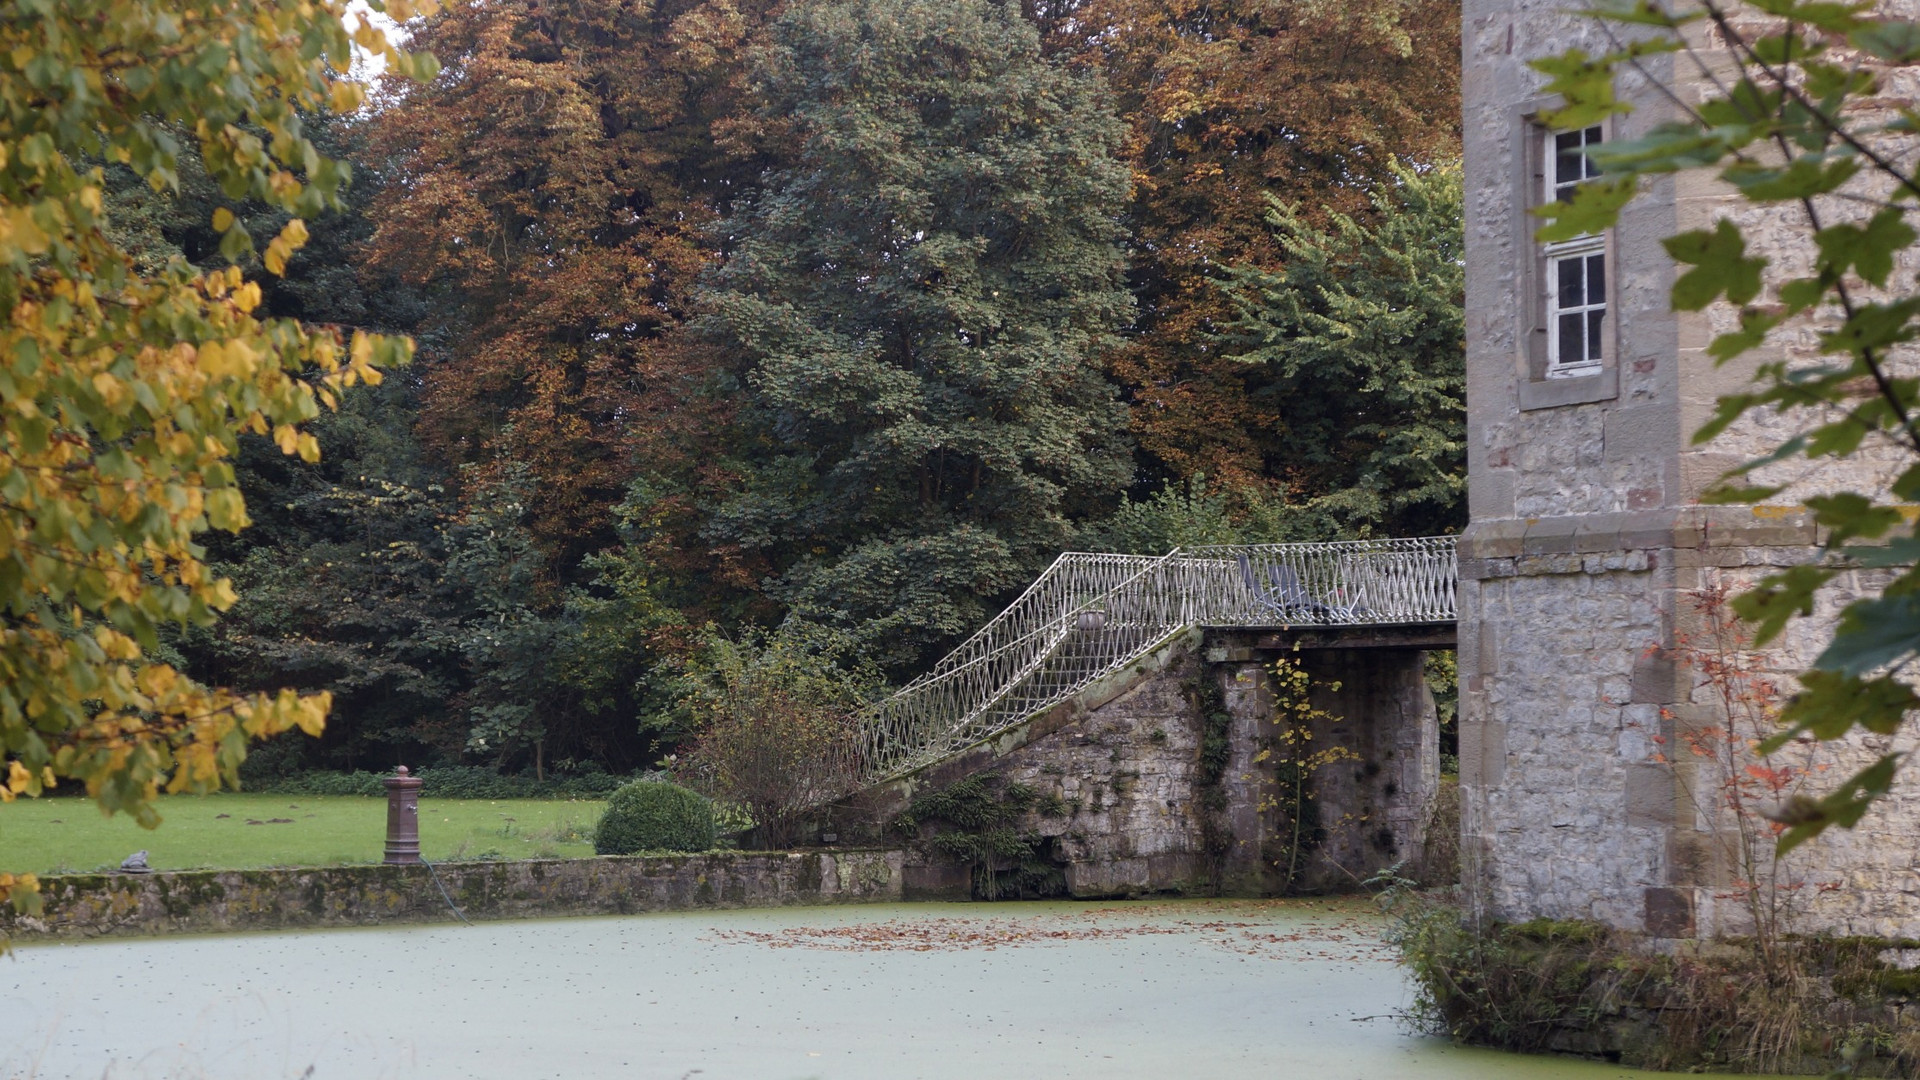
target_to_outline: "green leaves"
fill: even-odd
[[[1598,234],[1616,223],[1620,210],[1631,200],[1637,189],[1637,179],[1632,174],[1591,180],[1577,187],[1573,200],[1548,203],[1535,208],[1532,213],[1551,221],[1536,232],[1536,240],[1545,243],[1567,240],[1586,235]]]
[[[1675,310],[1699,310],[1723,296],[1733,304],[1745,304],[1760,294],[1761,274],[1767,264],[1765,257],[1747,256],[1745,236],[1729,220],[1719,220],[1712,231],[1696,230],[1670,237],[1663,241],[1663,246],[1676,261],[1694,267],[1676,280],[1672,290],[1672,302]]]
[[[1119,225],[1130,173],[1118,158],[1123,130],[1100,88],[1047,61],[1033,26],[991,0],[829,0],[786,9],[752,75],[763,121],[791,125],[793,154],[756,199],[739,202],[724,231],[737,239],[733,256],[709,278],[707,331],[741,359],[751,462],[707,533],[774,564],[793,620],[849,629],[890,666],[906,671],[980,623],[1003,591],[1023,582],[1070,539],[1069,508],[1111,498],[1132,478],[1122,406],[1091,360],[1130,318]],[[964,108],[901,109],[899,102],[972,103]]]
[[[1736,187],[1749,200],[1759,202],[1798,200],[1830,193],[1839,189],[1857,174],[1860,163],[1848,152],[1836,152],[1832,155],[1810,155],[1798,157],[1784,167],[1776,167],[1745,161],[1735,162],[1722,171],[1722,178]]]
[[[1873,5],[1869,3],[1836,3],[1823,0],[1752,0],[1752,6],[1762,12],[1838,34],[1846,34],[1864,26],[1862,16],[1872,10]]]
[[[1782,711],[1781,721],[1785,729],[1764,742],[1762,750],[1770,753],[1804,733],[1825,741],[1842,738],[1855,726],[1880,734],[1889,734],[1898,729],[1907,713],[1920,707],[1920,700],[1908,686],[1885,674],[1871,679],[1818,669],[1804,673],[1801,690]]]
[[[1910,658],[1920,649],[1920,593],[1906,593],[1856,600],[1844,610],[1831,642],[1815,661],[1815,668],[1857,677]]]
[[[1557,129],[1572,130],[1587,127],[1613,115],[1630,111],[1631,107],[1619,101],[1615,92],[1615,68],[1629,57],[1625,52],[1590,58],[1582,49],[1572,49],[1559,56],[1533,61],[1529,66],[1551,77],[1544,92],[1562,95],[1564,106],[1542,117],[1542,123]]]
[[[1321,527],[1342,534],[1424,535],[1458,527],[1465,488],[1463,268],[1460,261],[1463,198],[1460,167],[1452,162],[1420,173],[1395,161],[1390,166],[1395,183],[1376,194],[1368,221],[1335,214],[1327,227],[1313,225],[1294,209],[1277,205],[1269,220],[1285,266],[1279,273],[1252,266],[1229,267],[1219,283],[1236,316],[1216,337],[1221,354],[1243,363],[1260,365],[1278,399],[1280,423],[1304,445],[1318,447],[1326,482],[1310,486],[1295,482],[1290,504],[1300,519],[1322,516],[1340,524]]]
[[[1853,827],[1874,803],[1890,791],[1895,777],[1905,758],[1904,754],[1889,754],[1847,779],[1838,789],[1817,800],[1802,795],[1791,799],[1773,818],[1788,827],[1778,842],[1777,851],[1783,855],[1835,825],[1845,828]]]
[[[1920,25],[1908,20],[1887,20],[1858,27],[1848,32],[1847,39],[1850,44],[1876,58],[1895,64],[1905,63],[1920,57]]]

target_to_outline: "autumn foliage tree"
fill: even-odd
[[[1269,368],[1242,364],[1221,353],[1213,336],[1234,318],[1229,298],[1214,285],[1218,268],[1236,264],[1277,272],[1288,257],[1266,222],[1268,194],[1305,208],[1310,224],[1324,224],[1323,210],[1367,215],[1372,191],[1394,183],[1388,163],[1395,158],[1421,166],[1459,154],[1459,5],[1445,0],[1091,0],[1041,17],[1051,50],[1104,72],[1127,125],[1123,156],[1132,169],[1130,274],[1140,310],[1125,347],[1107,354],[1108,367],[1132,397],[1132,427],[1150,472],[1184,478],[1199,472],[1228,487],[1284,486],[1296,445],[1282,414],[1286,394]]]
[[[405,359],[407,342],[321,330],[256,315],[262,292],[235,268],[201,272],[180,261],[143,269],[116,240],[104,209],[105,165],[126,165],[157,190],[175,186],[181,154],[196,151],[228,200],[254,199],[307,216],[334,202],[348,170],[316,152],[302,124],[301,111],[357,108],[362,88],[339,79],[355,45],[382,55],[398,75],[431,76],[431,60],[399,52],[361,16],[349,30],[345,1],[79,0],[0,8],[0,304],[10,316],[0,331],[0,741],[7,765],[0,798],[37,793],[63,776],[82,780],[102,807],[156,825],[156,790],[204,791],[232,778],[250,738],[289,729],[320,730],[329,705],[325,694],[235,694],[202,684],[147,656],[162,625],[206,623],[235,602],[231,584],[209,572],[196,537],[210,528],[241,529],[248,521],[230,460],[242,431],[270,434],[281,451],[313,460],[319,447],[302,426],[353,383],[378,379],[377,365]],[[264,266],[277,275],[306,236],[297,215],[265,247]],[[229,258],[251,252],[254,238],[226,207],[212,215]]]
[[[416,27],[411,42],[446,59],[446,73],[428,87],[395,86],[369,131],[370,157],[387,180],[372,206],[374,261],[430,291],[433,313],[424,325],[422,434],[449,464],[476,464],[481,481],[514,461],[528,471],[531,522],[561,573],[613,538],[611,510],[641,467],[669,471],[713,424],[726,401],[704,392],[712,358],[672,339],[712,245],[702,230],[757,166],[728,157],[715,143],[713,123],[732,111],[741,50],[757,18],[753,4],[672,0],[663,4],[506,0],[453,6]]]

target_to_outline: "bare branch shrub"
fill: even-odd
[[[686,753],[672,762],[676,778],[718,801],[743,806],[754,822],[753,843],[764,848],[785,848],[798,842],[807,813],[853,791],[859,779],[855,713],[868,695],[868,680],[837,667],[832,652],[809,640],[779,635],[769,641],[712,639],[696,672],[697,691],[688,704],[695,719],[694,736]]]

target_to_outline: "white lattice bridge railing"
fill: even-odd
[[[900,776],[1004,731],[1147,655],[1170,637],[1197,626],[1365,626],[1454,622],[1457,562],[1455,537],[1179,548],[1161,557],[1089,553],[1064,553],[1018,599],[922,676],[861,714],[859,770],[869,785]]]

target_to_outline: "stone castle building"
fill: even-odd
[[[1784,425],[1752,416],[1704,447],[1689,441],[1723,394],[1744,384],[1759,356],[1718,369],[1703,349],[1732,313],[1673,314],[1667,300],[1675,272],[1659,241],[1732,214],[1781,266],[1794,263],[1797,225],[1742,205],[1705,172],[1663,179],[1635,201],[1609,233],[1555,245],[1537,244],[1529,211],[1587,175],[1579,147],[1640,134],[1669,114],[1655,87],[1624,75],[1618,92],[1636,111],[1582,131],[1551,131],[1539,118],[1554,103],[1527,62],[1578,46],[1595,55],[1609,50],[1601,29],[1557,0],[1465,0],[1463,14],[1470,526],[1462,541],[1460,590],[1461,770],[1465,870],[1470,887],[1494,918],[1589,918],[1663,938],[1738,932],[1745,922],[1737,827],[1723,807],[1724,770],[1687,749],[1729,723],[1713,683],[1686,654],[1714,645],[1699,593],[1717,583],[1738,587],[1779,566],[1816,558],[1820,537],[1796,500],[1825,487],[1871,483],[1872,458],[1840,464],[1834,473],[1787,465],[1795,486],[1773,506],[1703,507],[1698,498],[1726,468],[1778,443]],[[1920,925],[1920,794],[1910,776],[1854,830],[1834,830],[1792,855],[1776,890],[1809,928],[1910,937]],[[1805,619],[1754,661],[1791,688],[1790,675],[1815,656],[1831,623]],[[1886,749],[1884,740],[1855,739],[1842,747],[1794,746],[1787,753],[1831,782]],[[1823,617],[1875,581],[1854,578],[1822,603]],[[1673,65],[1653,64],[1650,75],[1673,86]]]

